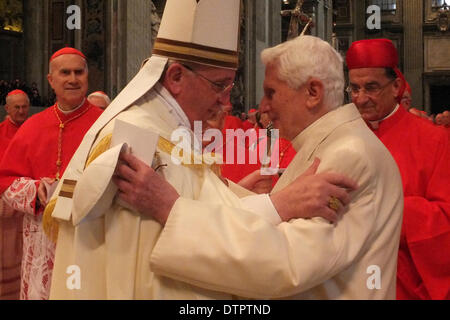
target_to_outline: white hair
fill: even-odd
[[[311,78],[316,78],[322,81],[325,90],[324,101],[325,106],[330,110],[334,109],[343,104],[344,98],[344,88],[345,84],[344,75],[343,60],[339,53],[328,43],[316,37],[310,36],[300,36],[277,46],[263,50],[261,54],[261,59],[264,65],[271,63],[277,64],[278,70],[278,76],[279,80],[284,81],[293,89],[297,89]]]
[[[14,96],[15,95],[10,95],[12,96],[7,96],[5,100],[6,104],[6,105],[11,106],[11,102],[10,102],[12,98],[13,100]],[[30,100],[28,96],[29,95],[25,93],[23,94],[21,92],[21,95],[24,95],[27,99],[29,105],[30,104]]]
[[[112,102],[111,101],[109,97],[109,96],[104,93],[98,91],[91,93],[88,97],[88,99],[92,97],[98,97],[103,98],[108,105]]]

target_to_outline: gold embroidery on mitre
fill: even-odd
[[[216,66],[226,68],[237,69],[239,61],[237,51],[228,50],[211,47],[185,42],[161,38],[157,38],[154,45],[153,52],[155,54],[181,60],[183,60]]]

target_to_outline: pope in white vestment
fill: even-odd
[[[332,224],[320,218],[295,220],[281,223],[267,195],[258,198],[267,211],[255,210],[251,204],[230,191],[207,164],[173,163],[171,156],[171,134],[179,128],[191,129],[184,112],[165,88],[149,81],[147,75],[155,73],[155,65],[160,75],[168,59],[152,57],[124,92],[138,99],[132,99],[121,93],[92,128],[72,160],[56,192],[59,196],[52,216],[60,222],[50,299],[229,299],[235,295],[254,298],[279,298],[283,297],[345,299],[393,298],[395,293],[395,274],[402,205],[401,183],[397,167],[388,152],[365,125],[353,105],[344,106],[330,112],[302,132],[293,142],[299,153],[278,183],[277,190],[286,186],[308,167],[317,155],[322,161],[319,171],[335,171],[344,173],[358,182],[359,188],[352,196],[351,204],[337,224]],[[181,197],[175,202],[164,229],[154,220],[126,207],[115,201],[110,206],[106,200],[116,193],[111,181],[122,146],[111,146],[111,135],[117,120],[125,121],[145,130],[152,131],[160,135],[157,147],[156,163],[168,165],[159,172],[175,189]],[[236,5],[240,1],[185,1],[195,7],[212,3],[223,6]],[[369,279],[371,270],[379,271],[381,284]],[[156,48],[163,50],[174,43],[169,42]],[[173,7],[178,1],[167,1],[166,9],[171,2]],[[224,8],[218,8],[221,16]]]
[[[78,210],[77,204],[92,201],[93,188],[85,189],[81,186],[80,192],[75,194],[73,216],[75,222],[81,222],[74,227],[71,223],[60,222],[54,273],[51,292],[51,299],[206,299],[211,298],[227,299],[231,296],[194,287],[190,285],[167,278],[154,275],[149,265],[149,257],[162,229],[160,225],[152,219],[144,217],[115,203],[101,217],[89,219],[88,212]],[[121,113],[101,131],[94,145],[93,153],[105,151],[103,155],[113,150],[103,146],[108,145],[116,119],[131,123],[138,127],[158,133],[162,139],[169,141],[174,130],[183,126],[183,117],[177,117],[167,92],[162,86],[157,85],[133,106]],[[225,186],[206,165],[175,165],[171,159],[171,155],[162,143],[158,147],[159,162],[168,165],[163,170],[165,179],[172,184],[182,196],[193,200],[198,198],[204,179],[213,179],[218,189],[227,190]],[[79,266],[81,285],[79,289],[71,289],[67,287],[67,281],[70,277],[65,270],[72,265]],[[95,179],[103,180],[101,169],[92,173],[96,175]],[[237,202],[238,198],[229,191],[228,196],[234,196]],[[83,179],[89,178],[84,174]],[[114,170],[115,164],[110,167]]]
[[[293,140],[293,146],[298,152],[274,188],[273,193],[286,186],[310,165],[316,156],[322,160],[318,171],[334,171],[346,174],[358,182],[359,189],[353,193],[351,203],[341,219],[334,225],[321,218],[297,219],[275,225],[261,224],[259,216],[235,211],[225,211],[206,203],[183,198],[177,200],[151,256],[151,267],[155,273],[214,290],[229,292],[239,296],[264,299],[271,298],[298,299],[395,299],[395,293],[397,257],[403,207],[401,182],[398,169],[391,155],[365,124],[355,106],[351,103],[331,111],[311,125]]]
[[[263,51],[261,57],[266,67],[263,96],[259,111],[267,113],[282,136],[290,140],[297,153],[272,191],[271,198],[274,202],[276,193],[290,184],[317,158],[321,159],[318,172],[334,171],[347,175],[358,183],[358,189],[351,193],[351,201],[335,224],[321,218],[295,219],[285,222],[262,223],[262,219],[253,213],[224,210],[207,202],[211,195],[201,196],[202,202],[179,197],[165,219],[165,226],[152,252],[150,266],[155,273],[212,290],[228,292],[241,297],[255,298],[316,299],[395,299],[397,259],[403,208],[403,194],[399,170],[390,153],[367,126],[354,104],[340,106],[344,91],[343,58],[326,42],[316,37],[302,36]]]

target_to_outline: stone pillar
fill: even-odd
[[[246,45],[247,49],[246,54],[246,110],[253,108],[259,103],[263,95],[263,84],[265,72],[264,66],[261,62],[260,57],[261,52],[266,48],[273,46],[281,42],[281,1],[259,0],[245,0],[246,10],[246,20],[247,24],[246,33]]]
[[[138,72],[143,61],[151,55],[152,45],[151,46],[152,32],[151,10],[152,8],[150,1],[144,0],[123,1],[119,0],[108,1],[108,20],[110,24],[107,37],[109,45],[107,59],[110,65],[106,70],[115,70],[111,75],[111,81],[107,81],[107,86],[111,89],[113,97],[117,95]]]
[[[24,61],[25,69],[25,81],[30,87],[32,82],[36,82],[41,96],[44,97],[48,87],[46,76],[48,72],[48,64],[47,60],[48,50],[48,24],[44,18],[47,15],[48,1],[23,0],[24,18],[24,35],[25,57]]]
[[[354,23],[355,27],[354,30],[354,34],[353,41],[364,39],[365,39],[366,17],[366,10],[367,8],[365,2],[367,1],[355,0],[350,1],[353,5],[354,11],[353,10]]]
[[[404,13],[403,17],[404,27],[404,51],[403,55],[404,59],[404,74],[412,89],[412,106],[423,106],[423,72],[424,54],[423,50],[424,46],[423,41],[423,0],[409,0],[407,1],[403,1],[404,5],[403,7]]]
[[[151,5],[149,1],[145,0],[135,1],[126,1],[127,5],[127,24],[126,22],[127,30],[126,43],[127,71],[126,76],[128,82],[134,77],[139,70],[142,62],[151,55],[152,45],[151,47],[152,35],[151,12]]]

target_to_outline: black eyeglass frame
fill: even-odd
[[[358,88],[359,89],[355,90],[350,85],[344,90],[349,94],[355,96],[359,95],[361,90],[364,91],[365,95],[371,96],[375,96],[377,95],[389,85],[393,83],[396,79],[392,79],[385,84],[385,85],[368,89],[366,86]]]
[[[212,85],[218,89],[218,90],[219,91],[215,90],[218,94],[223,94],[229,91],[234,87],[235,83],[233,81],[231,84],[227,85],[222,84],[211,80],[201,74],[197,72],[191,67],[185,64],[181,63],[180,64],[180,65],[192,72],[196,75],[202,78],[207,81]]]

